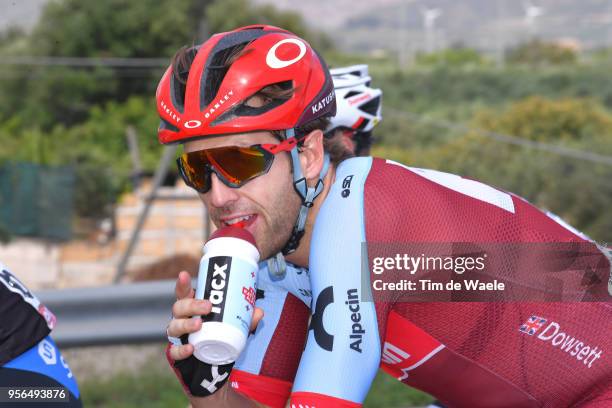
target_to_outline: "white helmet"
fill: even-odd
[[[364,64],[332,69],[330,71],[332,77],[336,94],[337,111],[335,116],[331,119],[330,124],[326,130],[326,135],[331,136],[336,129],[350,129],[364,133],[369,132],[382,120],[381,109],[382,90],[370,87],[371,78],[368,74],[368,66]]]

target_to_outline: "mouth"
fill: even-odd
[[[223,226],[232,226],[245,228],[253,223],[258,216],[255,214],[250,214],[246,215],[226,218],[221,220]]]

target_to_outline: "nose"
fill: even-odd
[[[218,177],[214,172],[211,176],[211,188],[209,192],[209,196],[210,204],[214,207],[220,208],[229,206],[231,204],[239,198],[238,189],[229,187],[224,184]]]

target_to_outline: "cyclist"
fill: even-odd
[[[325,137],[343,146],[357,156],[369,156],[370,148],[373,141],[372,130],[382,119],[382,90],[370,87],[372,78],[368,75],[368,65],[362,64],[333,69],[330,70],[335,89],[337,109],[336,115],[330,119],[330,123],[325,133]]]
[[[80,394],[76,381],[70,369],[49,334],[55,325],[56,319],[52,312],[43,305],[34,294],[13,275],[5,266],[0,263],[0,387],[6,387],[7,390],[22,391],[32,387],[41,388],[37,398],[32,399],[29,406],[36,406],[55,407],[81,407]],[[53,394],[53,398],[67,399],[55,402],[49,402],[50,395],[43,390],[52,388],[64,388],[58,394]],[[7,398],[9,394],[5,394],[0,402],[1,407],[3,401],[16,406],[23,406],[24,400],[15,398],[12,403]]]
[[[245,350],[231,371],[231,385],[237,389],[260,402],[273,407],[284,407],[289,395],[305,340],[311,293],[307,270],[285,262],[281,253],[260,263],[256,306],[266,311],[262,323],[249,339]],[[337,112],[328,125],[325,133],[329,149],[346,150],[346,155],[368,155],[372,139],[372,130],[381,120],[381,90],[371,88],[367,65],[362,64],[330,70],[338,102]],[[187,392],[196,394],[207,393],[201,385],[202,380],[213,383],[212,371],[192,356],[178,366],[177,374],[183,383],[188,383],[193,388],[186,386]],[[225,370],[217,368],[218,378],[223,377]],[[293,336],[287,336],[287,330],[291,330]],[[285,370],[272,369],[279,366]]]
[[[604,249],[514,195],[462,177],[429,170],[409,168],[390,161],[368,157],[345,159],[325,150],[324,130],[335,109],[331,77],[322,60],[305,41],[284,30],[267,26],[252,26],[216,35],[200,46],[180,52],[164,75],[157,90],[157,105],[162,121],[158,134],[161,143],[183,143],[185,152],[177,161],[185,182],[197,190],[217,226],[232,225],[240,221],[255,237],[263,259],[282,250],[288,261],[310,270],[313,317],[291,394],[291,406],[360,406],[380,365],[405,383],[428,392],[444,403],[457,406],[558,406],[579,405],[604,406],[611,396],[610,319],[610,303],[482,303],[407,303],[396,300],[365,302],[373,289],[359,274],[363,262],[373,259],[370,245],[362,261],[362,243],[452,243],[456,242],[541,243],[568,242],[591,248],[595,278],[611,271]],[[169,336],[181,337],[200,328],[201,322],[187,317],[206,313],[211,309],[208,301],[194,301],[187,279],[179,277]],[[195,406],[234,403],[245,407],[251,400],[226,387],[218,375],[209,397],[190,399]],[[175,343],[167,351],[178,366],[193,353],[192,345]],[[507,261],[533,271],[537,258],[527,253],[509,254]],[[550,330],[560,331],[564,346],[539,338]],[[596,289],[597,300],[602,298],[600,284]],[[399,296],[411,300],[410,292]],[[567,293],[581,293],[573,287]]]

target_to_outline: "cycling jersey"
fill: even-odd
[[[390,243],[407,242],[578,242],[592,244],[516,196],[471,180],[436,171],[408,168],[393,162],[369,158],[354,158],[342,162],[337,169],[335,180],[317,216],[311,242],[310,271],[313,299],[311,306],[312,316],[306,348],[302,356],[291,395],[291,407],[359,406],[363,402],[379,366],[405,383],[429,393],[448,406],[483,407],[499,406],[516,407],[603,406],[612,399],[612,360],[609,355],[612,344],[612,310],[609,302],[557,303],[530,302],[500,303],[446,303],[368,302],[363,299],[371,290],[370,281],[359,272],[373,254],[362,250],[362,242]]]
[[[27,289],[5,266],[0,263],[0,366],[20,355],[48,335],[55,325],[55,317],[38,299],[34,294]]]
[[[40,404],[49,407],[81,407],[80,395],[77,384],[67,364],[49,334],[55,325],[55,317],[38,299],[34,294],[27,289],[4,265],[0,264],[0,386],[16,388],[21,387],[64,387],[68,395],[68,402],[45,402]],[[39,404],[30,402],[30,406]]]

